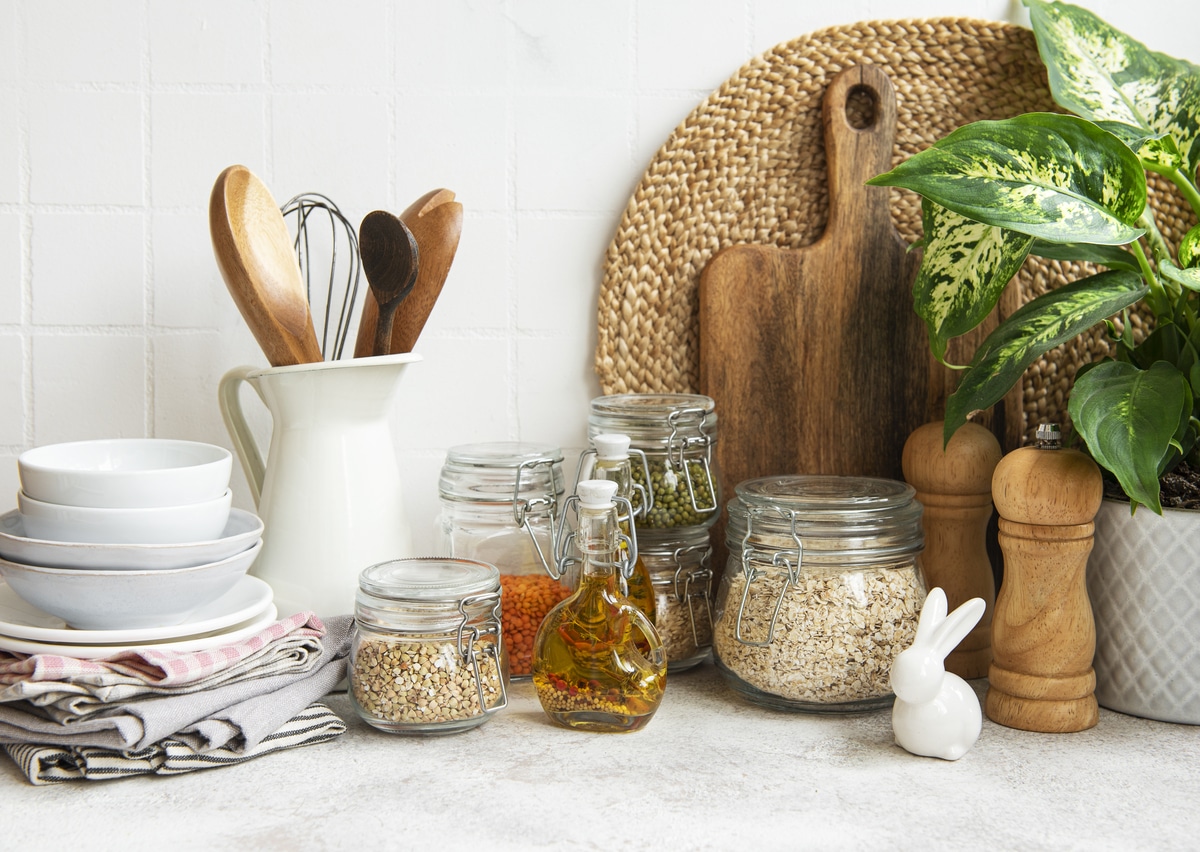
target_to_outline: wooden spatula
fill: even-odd
[[[411,352],[440,294],[455,255],[462,229],[463,209],[451,190],[439,189],[425,194],[410,205],[399,217],[415,237],[419,250],[420,262],[416,283],[395,315],[391,337],[390,353]],[[354,353],[357,358],[371,354],[378,318],[378,303],[369,291],[365,299]]]
[[[732,246],[718,253],[703,271],[699,287],[700,377],[702,391],[715,399],[721,425],[718,457],[729,494],[738,482],[758,476],[801,473],[901,477],[901,451],[910,431],[930,419],[930,370],[943,370],[929,355],[924,329],[912,306],[910,287],[919,262],[919,252],[910,252],[891,221],[888,190],[863,185],[867,179],[891,167],[896,116],[895,95],[885,72],[871,65],[847,68],[831,82],[822,102],[830,200],[829,220],[823,235],[812,245],[792,251],[757,245]],[[868,94],[874,102],[874,121],[858,130],[847,119],[846,103],[853,93]]]

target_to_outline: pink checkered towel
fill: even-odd
[[[106,706],[142,696],[184,694],[252,678],[309,671],[320,661],[326,627],[313,612],[302,612],[268,625],[261,632],[230,645],[195,652],[171,652],[152,649],[122,652],[103,660],[86,660],[50,654],[25,655],[0,651],[0,702],[27,701],[40,708],[57,722],[70,722],[103,710]]]

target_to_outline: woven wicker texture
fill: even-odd
[[[811,245],[824,231],[829,208],[821,121],[821,99],[830,80],[847,66],[868,63],[882,67],[892,80],[897,98],[896,162],[900,162],[968,121],[1011,117],[1025,112],[1055,110],[1031,31],[1013,25],[956,18],[857,23],[822,30],[780,45],[750,61],[696,108],[660,147],[626,208],[606,254],[599,301],[596,367],[603,393],[699,391],[697,289],[702,269],[719,249],[738,243],[757,243],[787,249]],[[1048,354],[1025,373],[1019,394],[1025,434],[1044,419],[1067,423],[1066,396],[1076,368],[1108,351],[1103,331],[1094,330]],[[1088,272],[1087,267],[1030,257],[1018,276],[1019,296],[1007,303],[1010,308]],[[1151,182],[1152,198],[1164,236],[1174,246],[1189,226],[1191,214],[1165,183]],[[891,190],[892,214],[900,234],[910,242],[920,237],[920,198],[911,192]],[[1135,333],[1145,324],[1135,315]]]

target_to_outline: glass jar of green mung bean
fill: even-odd
[[[349,694],[355,711],[368,724],[383,731],[405,734],[448,734],[473,728],[490,718],[507,704],[508,663],[501,634],[501,594],[498,568],[486,563],[454,558],[407,558],[373,565],[361,571],[355,607],[355,631],[349,659]]]
[[[639,534],[645,530],[678,530],[688,528],[709,528],[718,520],[721,510],[719,477],[715,451],[717,436],[717,418],[714,401],[706,396],[695,394],[618,394],[592,399],[589,417],[589,438],[604,433],[620,433],[630,436],[631,448],[645,453],[645,464],[635,459],[632,471],[634,482],[646,490],[645,506],[641,489],[636,488],[634,497],[635,521]]]

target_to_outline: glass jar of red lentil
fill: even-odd
[[[570,592],[558,579],[554,563],[556,524],[564,493],[563,456],[559,447],[528,442],[493,442],[455,446],[449,450],[438,481],[441,506],[439,529],[440,549],[443,555],[489,563],[499,569],[503,600],[502,627],[512,677],[526,677],[531,675],[533,639],[545,614]]]

